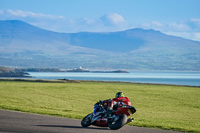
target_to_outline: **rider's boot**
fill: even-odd
[[[129,118],[127,121],[127,123],[129,123],[133,121],[135,119],[133,118]]]

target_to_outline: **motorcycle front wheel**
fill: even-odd
[[[118,120],[116,121],[109,121],[108,124],[109,128],[113,130],[116,130],[124,126],[127,122],[127,116],[124,114],[119,114],[118,116],[117,114]]]
[[[81,123],[82,127],[87,127],[91,125],[91,122],[92,114],[93,113],[89,114],[82,119]]]

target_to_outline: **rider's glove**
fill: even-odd
[[[99,104],[103,104],[103,100],[99,100]]]
[[[108,102],[112,102],[112,99],[108,99]]]

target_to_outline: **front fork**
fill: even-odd
[[[115,122],[120,118],[115,115],[114,115],[110,117],[109,116],[108,121],[113,122]]]

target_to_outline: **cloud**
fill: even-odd
[[[171,31],[172,29],[178,31],[189,31],[190,30],[190,26],[186,25],[188,24],[182,23],[172,22],[174,23],[169,23],[167,26]]]
[[[153,21],[152,24],[157,27],[162,27],[164,25],[162,23],[157,21]]]
[[[33,18],[41,18],[45,19],[43,18],[54,19],[61,19],[65,17],[63,16],[59,16],[44,14],[31,12],[27,11],[17,10],[12,10],[8,9],[10,10],[0,10],[1,17],[6,18],[4,17],[10,18],[8,17],[15,18],[13,17],[20,18],[28,18],[26,17]]]
[[[157,21],[153,21],[148,23],[146,22],[147,23],[142,23],[138,25],[135,26],[138,27],[146,29],[153,29],[158,30],[162,29],[165,25],[162,23]]]
[[[186,24],[193,30],[196,31],[200,31],[200,19],[194,18],[190,19]]]
[[[5,12],[3,10],[0,10],[0,15],[1,15]]]
[[[200,32],[196,32],[198,33],[194,33],[194,37],[198,39],[199,41],[200,39]]]
[[[124,17],[116,13],[109,13],[111,14],[102,15],[104,16],[100,17],[100,19],[104,24],[106,26],[113,26],[122,25],[126,25],[126,22],[124,18],[122,18]]]

